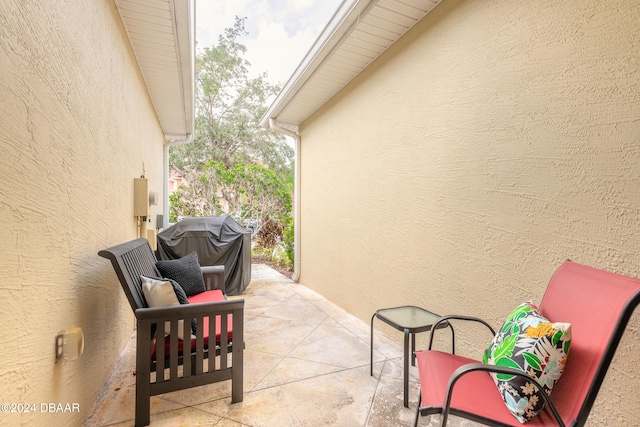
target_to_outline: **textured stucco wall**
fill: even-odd
[[[552,272],[566,259],[640,278],[640,35],[640,3],[624,0],[515,2],[508,0],[446,0],[301,127],[301,281],[366,321],[377,308],[414,303],[442,314],[459,313],[482,316],[498,327],[514,306],[527,299],[539,302]],[[638,425],[640,410],[637,391],[640,386],[640,315],[635,314],[590,420],[590,425]],[[490,337],[474,334],[461,335],[459,344],[477,352],[485,347]]]
[[[0,292],[2,333],[0,339],[0,402],[37,404],[36,413],[20,414],[3,413],[0,425],[80,425],[90,410],[109,371],[126,344],[134,326],[132,313],[108,261],[97,256],[98,250],[136,237],[137,229],[133,216],[133,179],[143,174],[143,162],[153,190],[162,191],[162,149],[164,138],[112,0],[81,1],[71,0],[53,2],[6,0],[0,9],[0,160],[2,183],[0,190]],[[71,324],[85,329],[85,353],[78,361],[54,364],[54,335]],[[40,403],[79,403],[80,412],[63,414],[40,413]]]

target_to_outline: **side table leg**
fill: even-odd
[[[373,376],[373,335],[374,331],[373,326],[374,318],[376,317],[376,313],[375,312],[371,319],[371,324],[370,345],[370,375]]]
[[[415,343],[416,339],[415,337],[415,333],[414,333],[412,334],[411,335],[411,365],[414,366],[415,366]]]
[[[404,407],[408,407],[408,388],[409,366],[409,357],[410,359],[409,350],[409,329],[405,328],[404,331]]]

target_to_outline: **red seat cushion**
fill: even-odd
[[[219,290],[213,290],[209,291],[206,291],[188,298],[190,304],[212,302],[225,300],[224,294]],[[208,348],[209,338],[209,317],[203,318],[204,348]],[[220,344],[221,338],[221,333],[220,316],[216,316],[216,345]],[[232,342],[232,315],[228,314],[227,324],[228,342]],[[164,346],[165,358],[168,358],[170,353],[170,336],[166,336]],[[183,340],[178,340],[178,354],[182,356],[183,352],[184,344]],[[156,348],[155,343],[152,348],[151,359],[156,361]],[[196,339],[191,339],[191,352],[195,351],[196,347]]]
[[[474,414],[509,425],[521,427],[522,425],[508,410],[490,374],[486,372],[472,372],[463,376],[455,385],[452,397],[451,408]],[[439,409],[444,406],[447,385],[451,375],[458,367],[470,363],[479,363],[479,361],[437,351],[423,351],[416,352],[422,397],[421,408],[435,408],[429,413],[440,413]],[[551,415],[544,410],[526,424],[527,427],[556,425]]]

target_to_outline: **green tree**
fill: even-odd
[[[249,220],[259,220],[254,229],[254,233],[258,233],[269,220],[279,223],[287,223],[292,207],[291,193],[283,181],[272,170],[257,163],[251,163],[239,162],[229,167],[225,163],[212,161],[205,165],[206,175],[210,185],[219,189],[223,199],[228,203],[229,210],[236,218],[245,223]]]
[[[268,83],[266,72],[250,79],[248,72],[249,63],[243,58],[247,48],[237,41],[240,37],[247,34],[244,28],[244,19],[236,18],[234,26],[225,30],[224,34],[219,37],[218,45],[204,48],[196,59],[196,117],[194,141],[190,144],[171,147],[170,154],[170,163],[188,175],[197,174],[211,160],[232,164],[240,159],[258,162],[266,165],[275,172],[287,183],[292,175],[293,150],[282,135],[259,126],[259,121],[267,109],[266,102],[269,97],[277,94],[281,87]]]
[[[293,189],[293,149],[282,135],[259,126],[259,121],[266,111],[268,98],[278,93],[281,88],[268,82],[266,72],[251,79],[248,72],[249,64],[244,57],[247,48],[238,41],[245,34],[244,19],[236,18],[234,26],[225,30],[214,47],[205,47],[196,59],[196,118],[194,140],[191,144],[170,147],[169,160],[171,165],[181,170],[186,182],[171,198],[170,218],[175,219],[179,216],[210,216],[223,214],[223,207],[238,220],[289,221],[286,217],[291,210],[291,193]]]

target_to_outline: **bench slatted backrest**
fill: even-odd
[[[133,311],[139,308],[143,308],[148,307],[141,288],[141,275],[156,277],[161,277],[161,276],[155,265],[156,259],[147,240],[141,238],[133,241],[122,244],[100,251],[99,255],[110,260],[131,306]]]

